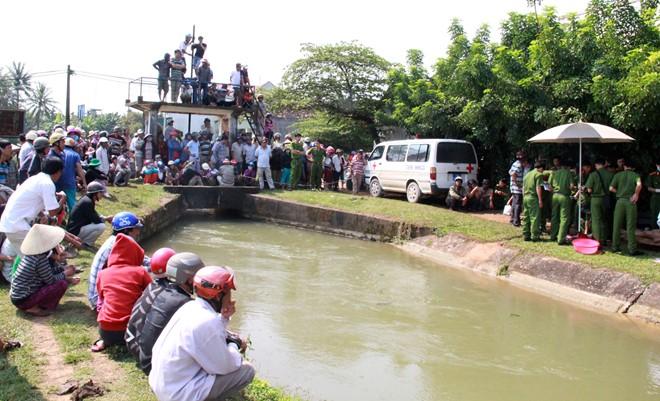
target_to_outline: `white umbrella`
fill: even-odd
[[[582,143],[618,143],[635,141],[633,138],[611,127],[599,124],[579,122],[557,126],[546,130],[528,140],[529,142],[538,143],[579,143],[579,182],[582,183]],[[581,222],[581,206],[578,202],[578,230],[580,230]]]

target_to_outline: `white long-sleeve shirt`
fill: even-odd
[[[33,147],[32,143],[30,143],[26,141],[26,142],[22,144],[20,149],[19,152],[19,167],[23,165],[27,159],[33,149]]]
[[[188,302],[177,311],[161,333],[153,347],[152,355],[152,369],[149,376],[149,384],[159,401],[202,401],[208,396],[214,383],[216,375],[225,375],[239,369],[242,363],[242,359],[237,347],[234,343],[226,344],[226,332],[228,321],[215,311],[207,301],[197,297],[193,302]]]
[[[100,162],[99,170],[103,172],[103,173],[107,175],[109,171],[110,166],[107,149],[103,148],[100,144],[95,153],[96,157]]]

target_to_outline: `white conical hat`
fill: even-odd
[[[49,251],[57,246],[65,237],[65,231],[59,227],[39,224],[35,224],[30,230],[24,240],[20,248],[22,253],[25,255],[38,255]]]

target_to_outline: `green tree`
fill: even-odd
[[[3,67],[0,67],[0,108],[9,108],[12,102],[12,92],[13,87],[11,78],[9,74],[5,71]]]
[[[378,135],[374,114],[381,106],[382,97],[385,90],[385,77],[390,64],[371,49],[354,42],[343,42],[338,44],[326,45],[303,44],[301,48],[303,56],[288,67],[283,76],[283,90],[287,91],[287,97],[292,103],[288,105],[292,110],[303,111],[321,111],[332,117],[339,119],[348,119],[364,127],[372,138],[377,139]]]
[[[40,81],[30,93],[28,100],[28,113],[29,121],[28,126],[34,129],[41,129],[45,127],[45,123],[52,119],[57,110],[55,100],[53,99],[49,88],[42,83]]]
[[[21,93],[24,97],[28,97],[31,91],[31,82],[32,76],[26,69],[26,65],[21,62],[13,62],[8,68],[9,75],[13,85],[14,97],[11,103],[12,107],[20,108],[21,101],[20,103]]]
[[[294,131],[301,132],[304,136],[308,136],[314,140],[320,140],[322,143],[331,145],[336,148],[353,149],[357,149],[361,148],[370,149],[372,145],[373,140],[361,122],[346,118],[338,118],[322,112],[314,112],[313,114],[299,121],[292,126]]]

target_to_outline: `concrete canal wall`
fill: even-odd
[[[632,275],[528,253],[498,242],[479,242],[457,235],[436,236],[431,228],[413,225],[401,221],[292,202],[255,194],[233,192],[224,196],[227,202],[223,202],[214,191],[199,192],[179,187],[179,195],[145,218],[146,226],[142,238],[148,238],[173,223],[185,213],[211,212],[221,210],[234,210],[246,218],[291,226],[361,239],[388,242],[409,253],[432,260],[444,266],[466,270],[492,277],[543,295],[596,310],[620,314],[647,322],[660,327],[660,283],[646,285]]]

